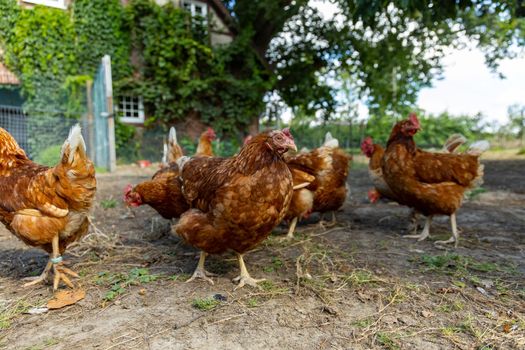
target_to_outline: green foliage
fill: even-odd
[[[106,284],[110,284],[110,290],[107,291],[103,299],[105,301],[113,301],[119,296],[125,293],[127,288],[130,286],[150,283],[156,281],[160,276],[158,275],[150,274],[149,270],[145,268],[133,268],[127,273],[111,274],[107,272],[100,272],[96,279],[96,283],[100,285]]]
[[[112,72],[114,80],[119,80],[131,75],[130,53],[131,49],[130,35],[128,27],[126,12],[119,0],[75,0],[72,5],[72,11],[74,24],[76,32],[77,47],[79,60],[79,72],[90,76],[94,75],[102,57],[106,54],[110,55],[112,62]]]
[[[108,198],[110,199],[105,199],[101,201],[101,206],[105,209],[111,209],[116,207],[117,205],[117,201],[113,198]]]
[[[123,90],[128,90],[137,95],[143,95],[148,114],[155,121],[167,122],[186,118],[189,113],[196,112],[203,122],[213,126],[219,131],[234,131],[245,126],[263,110],[262,97],[269,87],[260,69],[260,65],[252,51],[250,37],[246,35],[238,35],[232,44],[225,47],[210,48],[206,25],[201,19],[191,17],[186,11],[176,8],[170,3],[162,7],[149,0],[135,0],[130,2],[129,12],[134,46],[142,52],[142,60],[137,68],[140,73],[138,79],[125,79],[119,83]],[[239,60],[243,63],[242,68],[238,65]]]
[[[208,311],[213,309],[219,305],[220,301],[217,300],[212,297],[207,297],[209,298],[197,298],[192,301],[192,306],[202,311]]]
[[[32,108],[42,110],[47,109],[49,105],[59,105],[63,100],[64,93],[63,86],[68,76],[76,73],[77,63],[74,28],[67,12],[37,5],[33,10],[21,10],[16,19],[12,34],[7,37],[6,48],[6,65],[22,78],[23,84],[23,93],[31,102]]]
[[[46,148],[40,152],[35,156],[35,162],[42,165],[49,166],[53,166],[57,165],[60,161],[61,155],[61,149],[62,145],[53,145]]]

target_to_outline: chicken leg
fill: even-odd
[[[417,234],[409,235],[405,235],[402,237],[407,238],[411,238],[416,239],[419,241],[425,240],[429,235],[429,231],[432,220],[432,216],[428,216],[426,219],[426,220],[422,233],[418,235]]]
[[[197,278],[199,278],[203,279],[207,281],[212,285],[214,285],[213,281],[210,277],[218,276],[205,270],[204,265],[205,267],[205,261],[207,254],[206,252],[202,251],[201,250],[198,265],[191,278],[186,281],[186,283],[190,282]]]
[[[238,260],[240,268],[240,276],[237,277],[233,279],[233,282],[238,282],[238,285],[233,289],[236,290],[240,288],[242,288],[245,284],[249,285],[253,287],[260,288],[257,284],[258,283],[267,280],[265,279],[255,279],[251,277],[246,267],[243,259],[243,255],[238,253]]]
[[[323,220],[320,221],[319,224],[323,230],[326,227],[332,227],[336,225],[337,224],[337,220],[336,216],[335,211],[332,211],[332,220],[329,222],[327,222]]]
[[[459,240],[459,234],[457,228],[456,218],[456,214],[454,213],[450,215],[450,219],[452,231],[452,238],[451,236],[448,240],[442,241],[436,241],[435,244],[443,244],[454,243],[454,247],[457,248]]]
[[[297,222],[298,222],[298,217],[294,217],[291,222],[288,233],[287,234],[285,238],[289,240],[291,240],[294,238],[294,234]]]
[[[52,241],[52,247],[53,251],[49,260],[44,270],[40,276],[27,283],[22,286],[25,287],[31,286],[46,280],[51,268],[53,268],[54,277],[53,284],[53,290],[57,290],[59,284],[61,280],[70,288],[74,288],[73,284],[68,276],[68,275],[77,278],[80,276],[78,274],[62,265],[62,257],[60,256],[59,243],[59,235],[57,234]]]

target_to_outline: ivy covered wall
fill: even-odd
[[[124,7],[119,0],[76,0],[68,11],[37,6],[33,9],[21,9],[15,0],[0,0],[0,44],[4,52],[2,60],[22,81],[22,92],[27,102],[27,107],[35,109],[65,109],[74,116],[82,102],[82,90],[86,80],[93,76],[102,56],[108,53],[112,58],[112,64],[115,95],[124,94],[143,95],[148,124],[171,124],[185,119],[189,114],[196,115],[204,122],[223,132],[233,134],[245,129],[248,124],[263,111],[264,106],[262,97],[269,87],[270,79],[257,59],[246,36],[237,37],[231,45],[211,48],[205,23],[170,4],[161,7],[151,0],[132,0]],[[133,135],[129,130],[116,130],[121,138]]]

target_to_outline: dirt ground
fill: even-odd
[[[101,174],[91,233],[65,255],[68,265],[81,274],[80,283],[87,293],[86,298],[75,305],[41,314],[31,314],[34,308],[44,305],[52,296],[51,285],[22,288],[22,278],[40,273],[48,259],[45,253],[25,246],[4,229],[0,228],[0,349],[248,349],[525,349],[525,158],[486,162],[485,185],[464,203],[458,214],[458,224],[462,232],[459,248],[436,249],[432,241],[448,238],[450,230],[447,217],[437,218],[432,227],[430,240],[419,242],[400,237],[407,232],[408,210],[395,204],[383,203],[372,205],[367,202],[366,193],[371,184],[364,164],[357,164],[350,172],[351,195],[338,217],[338,226],[323,230],[316,223],[318,216],[299,226],[296,239],[291,242],[280,241],[286,227],[279,227],[265,243],[245,258],[252,276],[267,279],[259,290],[248,287],[235,291],[231,279],[239,273],[235,257],[231,254],[207,258],[207,269],[218,274],[213,286],[203,281],[184,283],[197,264],[197,252],[170,234],[169,224],[148,207],[128,210],[121,201],[124,185],[148,179],[155,169],[140,169],[130,166],[120,168],[117,174]]]

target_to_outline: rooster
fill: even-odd
[[[397,123],[391,132],[381,166],[385,181],[396,197],[404,204],[413,208],[427,217],[425,225],[421,234],[404,236],[421,240],[426,239],[429,235],[431,220],[434,215],[446,215],[450,216],[452,232],[452,237],[445,241],[437,241],[438,244],[454,243],[457,248],[459,237],[456,222],[456,213],[462,203],[464,192],[482,183],[483,167],[479,160],[480,155],[490,147],[487,141],[480,141],[472,144],[466,154],[450,154],[425,152],[416,147],[413,137],[420,129],[420,124],[416,115],[412,113],[408,119]]]
[[[209,127],[208,129],[201,134],[195,155],[195,156],[206,157],[213,157],[214,155],[212,145],[212,141],[216,139],[216,135],[213,129]]]
[[[213,284],[204,268],[206,254],[219,254],[231,249],[237,253],[241,274],[233,280],[238,283],[236,289],[246,285],[255,286],[261,281],[251,277],[244,263],[243,255],[257,246],[269,235],[274,227],[284,218],[289,206],[293,190],[292,174],[283,159],[283,154],[290,149],[297,150],[293,138],[288,129],[265,132],[253,137],[240,151],[237,155],[230,158],[213,158],[197,157],[189,159],[180,158],[183,194],[192,209],[183,214],[174,229],[185,241],[201,250],[201,254],[197,268],[189,281],[199,278],[203,278]]]
[[[23,286],[29,286],[44,281],[52,269],[54,273],[53,289],[57,289],[61,281],[71,288],[75,287],[69,277],[79,277],[76,273],[64,266],[62,256],[68,245],[83,236],[88,230],[89,225],[88,214],[92,206],[96,190],[95,168],[86,155],[86,149],[80,126],[76,125],[71,130],[69,136],[62,147],[60,163],[52,168],[39,165],[31,161],[10,134],[0,127],[0,221],[16,236],[29,245],[41,248],[50,254],[50,258],[42,274]]]

